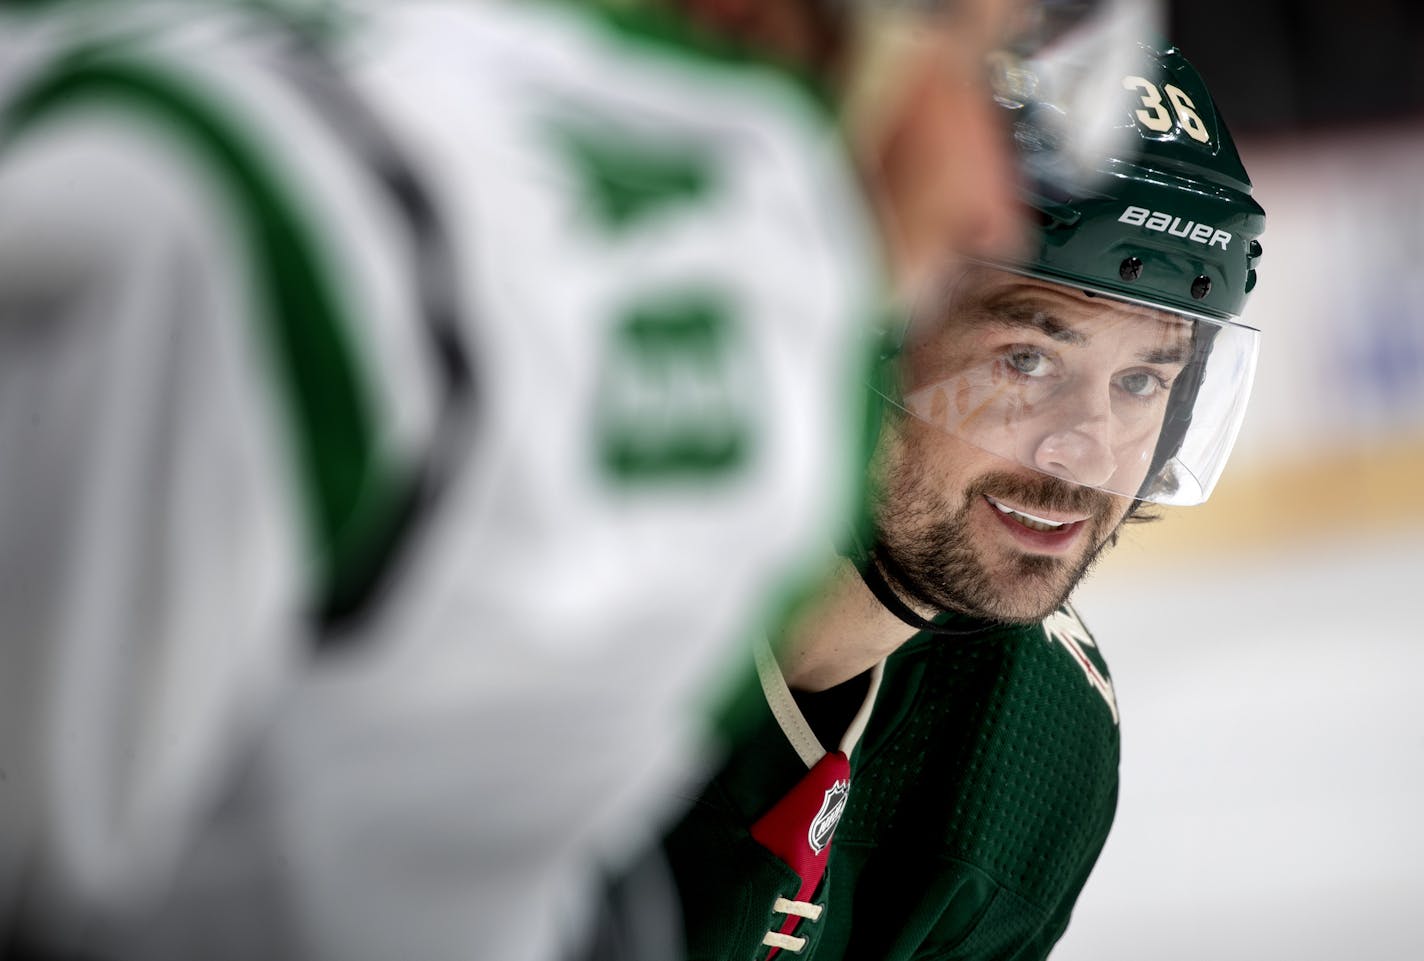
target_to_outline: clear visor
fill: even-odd
[[[1026,468],[1118,495],[1171,505],[1195,505],[1206,500],[1224,468],[1246,408],[1258,350],[1258,331],[1238,324],[1168,311],[980,265],[968,267],[915,315],[898,354],[898,385],[885,395],[892,404],[956,440]]]

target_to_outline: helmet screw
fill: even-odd
[[[1193,282],[1191,288],[1191,294],[1193,299],[1200,300],[1206,297],[1210,292],[1212,285],[1211,279],[1204,275],[1199,275]]]
[[[1130,282],[1135,281],[1142,275],[1143,263],[1141,259],[1135,256],[1131,256],[1122,261],[1119,268],[1119,274],[1122,280]]]

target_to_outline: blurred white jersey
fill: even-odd
[[[580,929],[588,871],[627,852],[672,812],[675,788],[697,769],[704,718],[747,638],[845,511],[854,478],[865,333],[877,283],[871,238],[833,127],[810,93],[769,68],[717,58],[567,3],[351,3],[310,43],[266,17],[184,2],[59,5],[54,12],[0,15],[0,915],[39,950],[115,955],[519,960],[553,958]]]

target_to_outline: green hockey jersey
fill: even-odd
[[[1004,627],[957,619],[964,635],[917,635],[878,668],[866,699],[870,719],[851,751],[848,799],[830,791],[811,829],[813,847],[833,830],[823,876],[809,905],[795,906],[801,876],[752,836],[752,827],[805,777],[819,746],[775,668],[759,670],[766,700],[751,732],[665,842],[683,901],[690,957],[696,961],[786,958],[868,961],[1028,961],[1045,957],[1066,927],[1072,906],[1106,839],[1116,804],[1119,748],[1117,706],[1110,678],[1093,639],[1067,606],[1038,626]],[[786,940],[788,914],[800,916]],[[839,808],[839,823],[826,826]]]

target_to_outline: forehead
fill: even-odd
[[[1173,339],[1189,336],[1193,326],[1188,318],[1171,312],[1091,293],[1069,285],[1023,276],[992,268],[975,266],[968,271],[941,302],[941,309],[950,315],[947,319],[961,323],[978,319],[988,322],[1019,323],[1053,329],[1059,327],[1091,337],[1094,332],[1110,329],[1117,331],[1131,330],[1139,336]]]

